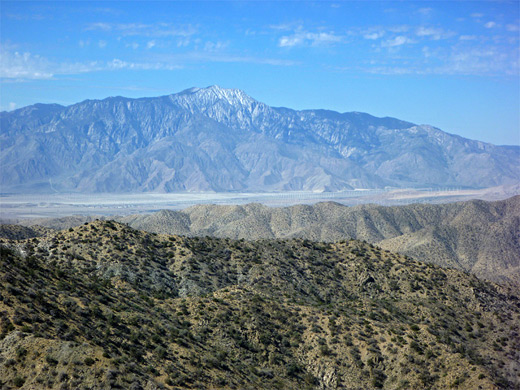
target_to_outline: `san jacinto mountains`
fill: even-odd
[[[89,100],[69,106],[39,104],[0,114],[0,142],[2,146],[0,181],[3,191],[24,192],[44,192],[49,190],[95,192],[258,191],[318,190],[331,191],[355,188],[449,186],[486,187],[520,182],[520,146],[497,146],[452,135],[430,126],[418,125],[392,118],[378,118],[359,112],[344,113],[322,110],[297,111],[286,108],[274,108],[255,100],[241,91],[213,86],[205,89],[194,88],[169,96],[135,99],[113,97],[102,100]]]

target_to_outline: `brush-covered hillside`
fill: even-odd
[[[453,269],[444,269],[397,255],[357,240],[323,243],[299,239],[254,241],[157,235],[135,230],[112,221],[97,221],[46,236],[17,241],[3,240],[0,259],[0,388],[47,389],[111,388],[134,389],[181,389],[192,388],[223,389],[337,389],[368,388],[403,389],[514,389],[520,387],[520,300],[514,292]]]
[[[255,204],[237,206],[199,205],[180,211],[164,210],[153,214],[130,216],[118,219],[135,228],[157,233],[161,233],[253,239],[270,238],[301,238],[330,242],[352,238],[367,241],[388,250],[440,265],[475,273],[479,277],[498,282],[512,282],[520,286],[520,195],[505,200],[492,202],[477,200],[445,204],[418,204],[388,207],[373,205],[350,207],[331,202],[276,208]]]
[[[298,205],[287,207],[269,207],[259,204],[225,206],[221,205],[200,205],[177,211],[165,210],[150,214],[108,217],[137,229],[155,233],[194,236],[211,236],[225,238],[255,240],[259,239],[294,238],[331,242],[349,239],[364,240],[390,251],[413,257],[419,260],[476,274],[480,278],[501,283],[511,283],[520,287],[520,195],[507,199],[493,202],[478,200],[441,204],[416,204],[388,207],[371,204],[349,207],[333,202],[324,202],[313,205]],[[34,228],[37,224],[53,229],[65,229],[96,220],[94,216],[73,216],[60,218],[25,220],[18,223]],[[18,230],[0,224],[0,236],[12,238]]]
[[[25,239],[38,237],[54,233],[55,229],[34,225],[29,227],[21,225],[15,224],[0,224],[0,238],[5,238],[13,240],[21,240]]]

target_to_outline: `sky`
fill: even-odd
[[[168,95],[192,87],[218,86],[241,89],[254,98],[271,106],[299,109],[328,109],[341,112],[360,111],[381,117],[389,116],[419,124],[429,124],[450,133],[495,144],[520,145],[520,1],[471,1],[176,1],[58,2],[0,1],[0,109],[9,111],[36,103],[72,104],[88,99],[101,99],[111,96],[141,97]]]

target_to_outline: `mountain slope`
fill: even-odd
[[[67,107],[55,105],[36,105],[9,112],[0,112],[0,141],[2,145],[0,183],[6,191],[42,191],[125,192],[317,190],[331,191],[354,188],[378,188],[386,186],[464,186],[481,187],[520,182],[520,148],[496,146],[451,135],[429,126],[419,126],[392,118],[377,118],[361,113],[340,113],[323,110],[297,111],[285,108],[273,108],[257,101],[240,91],[213,86],[205,89],[194,88],[172,95],[154,98],[130,99],[117,97],[96,101],[86,101]]]
[[[285,238],[301,238],[331,242],[351,238],[362,240],[377,244],[386,249],[408,255],[424,261],[472,272],[481,277],[495,281],[509,281],[520,285],[520,195],[503,201],[487,202],[479,200],[436,205],[420,204],[389,207],[370,205],[348,207],[332,202],[277,208],[272,208],[257,204],[236,206],[199,205],[180,211],[164,210],[153,214],[122,217],[116,219],[135,228],[158,233],[224,237],[238,239]]]
[[[22,241],[6,241],[1,247],[0,263],[0,385],[7,388],[76,388],[83,386],[102,388],[234,388],[253,389],[350,388],[511,389],[518,388],[520,301],[514,293],[455,270],[446,270],[399,256],[358,241],[329,244],[300,240],[271,240],[251,241],[154,235],[137,231],[111,221],[96,221],[49,236]]]

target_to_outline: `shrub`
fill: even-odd
[[[49,355],[46,356],[46,361],[49,365],[54,366],[58,364],[58,361],[56,359]]]
[[[323,356],[327,356],[331,354],[331,350],[329,349],[327,345],[320,345],[320,354]]]
[[[15,387],[19,387],[18,388],[23,386],[25,382],[25,379],[19,376],[18,376],[14,378],[13,383]]]

